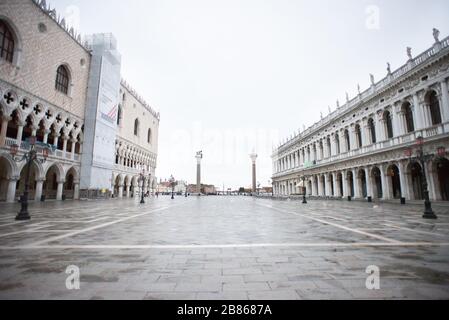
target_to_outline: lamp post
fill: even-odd
[[[425,203],[424,202],[425,208],[423,218],[426,219],[436,219],[438,218],[433,211],[430,199],[428,187],[428,183],[426,175],[426,162],[432,159],[433,155],[428,154],[427,156],[424,152],[424,138],[421,136],[416,139],[416,143],[417,151],[416,159],[421,166],[422,170],[422,185]],[[410,161],[412,161],[413,153],[411,149],[406,150],[406,155],[410,156]],[[439,154],[442,152],[439,148],[438,152]]]
[[[16,158],[19,149],[19,145],[14,145],[10,147],[10,152],[14,161],[19,163],[25,161],[26,161],[26,173],[24,193],[21,197],[21,210],[18,214],[15,219],[18,221],[25,221],[31,219],[30,215],[28,211],[29,183],[31,171],[31,167],[34,161],[38,161],[41,163],[46,163],[51,147],[47,144],[39,143],[42,148],[43,159],[39,159],[37,154],[36,145],[36,136],[31,136],[33,137],[28,138],[27,142],[30,146],[30,151],[25,153],[22,158]]]
[[[308,177],[304,175],[303,177],[302,175],[303,187],[304,192],[303,195],[303,199],[302,204],[306,204],[308,203],[306,197],[306,181]]]
[[[139,181],[141,185],[141,199],[140,204],[145,204],[144,195],[144,189],[145,175],[145,171],[144,169],[140,175]]]
[[[171,177],[169,181],[170,181],[171,189],[172,187],[172,192],[171,199],[174,200],[174,192],[175,184],[175,180],[172,174]]]

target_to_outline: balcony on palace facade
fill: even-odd
[[[422,137],[426,139],[430,139],[449,134],[449,123],[443,124],[424,129],[419,130],[400,136],[395,137],[391,139],[379,142],[346,152],[319,160],[312,160],[304,165],[304,164],[278,172],[273,175],[273,178],[277,178],[296,173],[309,170],[330,164],[372,154],[378,152],[387,151],[393,149],[405,147],[415,143],[418,137]]]
[[[61,160],[76,162],[80,162],[81,158],[80,154],[73,153],[70,151],[64,151],[56,149],[55,151],[50,150],[49,153],[48,160],[52,160],[56,161]],[[16,139],[9,138],[5,138],[5,145],[1,148],[9,150],[11,146],[16,145],[20,146],[19,147],[19,153],[23,153],[28,152],[30,148],[29,144],[25,141],[23,141],[19,144]]]
[[[142,173],[143,168],[141,168],[135,167],[135,168],[122,165],[118,164],[114,164],[113,169],[114,171],[129,174],[134,175],[138,175],[141,173]],[[146,171],[149,171],[148,168],[145,168]]]

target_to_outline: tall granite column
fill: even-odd
[[[198,151],[196,156],[197,162],[197,186],[196,188],[198,195],[201,195],[201,163],[203,156],[203,154],[201,150],[199,153]]]
[[[258,155],[254,153],[250,155],[250,157],[252,161],[252,191],[253,193],[257,193],[257,184],[256,167],[256,162]]]

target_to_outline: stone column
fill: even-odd
[[[57,150],[59,137],[60,136],[59,134],[55,134],[54,137],[54,142],[53,144]]]
[[[363,129],[365,132],[366,141],[365,145],[371,145],[373,141],[373,139],[369,124],[367,122]]]
[[[358,175],[358,171],[357,169],[353,169],[352,171],[353,175],[354,193],[354,198],[358,199],[362,198],[360,187],[360,179]]]
[[[71,139],[71,149],[72,159],[76,158],[75,157],[76,140],[77,139]]]
[[[312,179],[312,184],[311,182],[312,188],[312,196],[316,196],[317,194],[317,189],[315,176],[312,176],[311,181]]]
[[[51,131],[52,130],[45,129],[44,132],[43,143],[47,144],[48,142],[48,137]]]
[[[252,191],[253,193],[257,193],[257,184],[256,167],[256,162],[258,155],[254,153],[250,155],[250,157],[252,161]]]
[[[360,128],[362,144],[362,147],[370,144],[368,142],[366,133],[367,121],[365,118],[360,125],[361,128]]]
[[[129,198],[130,198],[131,194],[131,187],[128,183],[128,186],[127,184],[125,188],[126,190],[126,197]]]
[[[369,197],[373,198],[373,183],[372,178],[370,173],[371,169],[372,168],[365,168],[366,183],[367,187],[367,197]]]
[[[40,129],[36,126],[34,124],[32,127],[32,134],[30,134],[34,137],[36,137],[37,133],[37,130]]]
[[[417,93],[414,93],[413,96],[413,115],[415,126],[415,130],[418,130],[424,128],[424,124],[423,119],[424,121],[423,109],[419,102],[419,98]]]
[[[397,114],[397,119],[398,123],[397,126],[398,132],[397,130],[397,135],[400,136],[404,135],[406,132],[406,124],[405,113],[402,111],[401,106],[398,105],[399,110]]]
[[[123,198],[123,188],[124,188],[123,184],[120,184],[118,188],[118,198],[121,198],[119,199]]]
[[[331,151],[330,149],[331,153],[330,155],[331,157],[337,154],[336,150],[337,152],[336,147],[336,135],[334,135],[336,134],[332,135],[331,140]]]
[[[408,185],[409,187],[408,180],[408,176],[406,173],[407,167],[407,163],[405,162],[399,162],[399,166],[400,180],[402,197],[408,200],[410,200],[409,190]]]
[[[319,161],[324,159],[321,157],[322,147],[321,149],[321,145],[322,144],[318,143],[316,145],[316,160]]]
[[[75,181],[74,184],[74,200],[79,200],[80,198],[80,181]]]
[[[323,191],[322,176],[320,175],[319,174],[317,178],[318,184],[318,196],[322,196],[323,195]]]
[[[40,201],[42,196],[43,190],[43,186],[44,180],[42,179],[36,179],[36,184],[35,197],[35,201]]]
[[[65,135],[63,137],[63,146],[62,150],[63,149],[62,151],[65,153],[67,150],[68,137]]]
[[[442,95],[442,102],[441,111],[442,119],[443,123],[449,122],[449,97],[448,86],[445,78],[441,83]]]
[[[202,152],[198,152],[196,156],[197,162],[197,190],[196,190],[199,196],[201,193],[201,161],[203,157],[203,156]]]
[[[347,176],[347,171],[343,171],[342,174],[343,184],[342,182],[343,188],[342,193],[343,191],[343,197],[347,198],[350,194],[349,188],[349,184]]]
[[[389,200],[391,199],[390,188],[391,179],[387,175],[387,167],[383,165],[382,164],[379,168],[381,172],[381,179],[382,187],[383,199],[385,200]]]
[[[17,144],[20,146],[22,140],[23,134],[23,129],[26,123],[22,121],[18,121],[18,128],[17,135],[16,140],[17,138]]]
[[[7,196],[7,200],[6,198],[7,203],[13,203],[15,202],[16,188],[18,179],[17,178],[13,178],[9,180],[8,185]]]
[[[0,147],[5,145],[8,123],[11,119],[12,118],[8,116],[4,116],[1,118],[2,124],[0,135]]]
[[[57,191],[56,200],[61,201],[62,199],[63,192],[64,186],[64,181],[58,181]]]
[[[398,105],[394,105],[392,108],[392,119],[393,133],[393,137],[399,136],[401,135],[400,128],[400,120],[398,112],[399,112],[398,107]]]
[[[350,136],[351,150],[357,150],[358,148],[357,141],[357,137],[356,132],[355,125],[352,125],[350,128]]]
[[[342,190],[340,190],[340,185],[338,177],[338,172],[336,172],[333,174],[334,190],[334,197],[341,198],[342,196]]]
[[[378,132],[378,141],[383,141],[387,140],[387,127],[386,120],[384,119],[380,119],[379,122],[379,127],[377,131],[375,132]]]
[[[332,189],[332,179],[329,174],[326,174],[326,196],[331,197],[333,196]],[[335,190],[335,185],[334,188]]]
[[[437,196],[437,192],[436,185],[437,181],[435,179],[433,171],[431,170],[431,166],[429,162],[426,162],[425,165],[425,172],[428,183],[429,196],[432,201],[437,201],[442,200]]]

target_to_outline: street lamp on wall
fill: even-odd
[[[172,174],[169,181],[171,186],[172,192],[171,199],[174,200],[174,193],[175,183],[175,179]]]
[[[145,171],[144,169],[140,175],[139,180],[139,182],[141,186],[141,199],[140,204],[145,204],[144,195],[144,191],[145,175]]]
[[[430,199],[429,193],[428,184],[426,173],[426,162],[433,159],[434,157],[433,155],[424,153],[424,138],[420,135],[416,140],[416,155],[413,159],[413,149],[406,149],[405,154],[409,159],[410,163],[414,162],[418,162],[420,164],[422,171],[422,187],[424,196],[425,204],[424,202],[425,208],[423,218],[426,219],[438,219],[437,215],[434,213]],[[438,157],[445,156],[446,152],[445,148],[439,147],[437,150]]]
[[[37,161],[43,164],[47,161],[49,155],[49,151],[52,147],[48,144],[38,143],[36,137],[32,136],[33,137],[28,138],[26,142],[30,147],[30,151],[24,153],[23,158],[16,158],[19,151],[20,147],[19,145],[12,145],[10,148],[10,153],[14,161],[18,163],[25,161],[26,171],[25,185],[24,192],[20,200],[21,206],[21,210],[16,217],[16,220],[21,221],[29,220],[31,219],[30,215],[28,211],[28,203],[30,183],[31,167],[34,161]],[[42,150],[42,159],[38,159],[38,153],[36,149],[36,143]]]
[[[306,179],[307,181],[309,177],[305,175],[301,177],[301,178],[303,182],[303,199],[302,203],[305,204],[307,204],[308,203],[306,197],[306,189],[307,191],[306,184]]]

